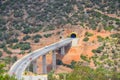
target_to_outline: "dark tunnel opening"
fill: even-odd
[[[76,38],[78,36],[74,33],[73,33],[69,36],[72,38]]]

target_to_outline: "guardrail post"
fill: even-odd
[[[33,73],[37,73],[37,60],[33,60],[32,62],[33,68]]]
[[[56,52],[57,51],[53,50],[52,57],[52,70],[56,70]]]
[[[43,74],[47,74],[47,70],[46,59],[46,55],[43,55],[42,58],[42,70]]]
[[[65,55],[65,47],[63,47],[65,46],[61,47],[61,54],[64,55]]]

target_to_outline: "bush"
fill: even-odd
[[[4,48],[6,45],[5,43],[0,43],[0,48]]]
[[[48,31],[55,30],[55,27],[53,26],[49,26],[47,27],[43,30],[44,32]]]
[[[19,42],[18,41],[18,39],[16,38],[12,38],[14,39],[7,40],[7,42],[8,44],[13,43]]]
[[[120,38],[120,33],[115,33],[117,34],[111,34],[110,36],[113,38]]]
[[[18,44],[15,44],[13,47],[12,45],[12,49],[18,49],[20,46],[20,44],[16,43]]]
[[[88,32],[87,32],[84,34],[88,37],[93,36],[93,34]]]
[[[8,47],[4,47],[3,50],[8,54],[12,54],[12,52],[11,51],[6,48]]]
[[[85,61],[90,62],[88,58],[86,56],[82,55],[81,54],[80,58]]]
[[[43,37],[39,34],[35,34],[37,35],[33,36],[33,40],[35,38],[36,39],[37,38],[41,38]]]
[[[97,53],[101,53],[104,48],[102,45],[100,48],[99,46],[96,50]]]
[[[3,55],[1,51],[0,52],[0,57],[2,57],[2,55]]]
[[[25,34],[32,33],[32,32],[31,28],[25,28],[22,32]]]
[[[25,42],[21,42],[16,44],[11,48],[16,49],[20,48],[22,50],[27,50],[31,48],[30,43]]]
[[[21,44],[20,49],[23,50],[27,50],[31,48],[30,45],[31,44],[26,44],[28,43],[24,44]]]
[[[101,42],[105,39],[101,37],[102,36],[97,36],[99,42]]]
[[[72,60],[71,65],[70,63],[70,68],[72,68],[73,69],[76,63],[77,62]]]
[[[12,58],[12,62],[13,64],[16,60],[17,62],[17,56],[13,56]]]
[[[112,26],[104,27],[105,30],[110,31],[115,28],[113,27],[115,26],[110,25]]]
[[[93,53],[96,53],[96,50],[92,50]]]
[[[15,10],[14,12],[14,16],[17,17],[22,17],[24,14],[25,13],[21,10]]]
[[[11,54],[13,53],[9,50],[7,50],[6,52],[7,54]]]
[[[56,62],[57,65],[63,65],[63,62],[61,60],[57,59]]]
[[[37,38],[33,41],[36,43],[40,42],[39,41],[39,38]]]
[[[44,37],[47,38],[52,36],[52,34],[44,34]]]
[[[23,37],[23,41],[25,41],[30,38],[32,38],[28,35],[27,35]]]
[[[82,40],[85,41],[87,42],[89,39],[90,38],[86,37]]]

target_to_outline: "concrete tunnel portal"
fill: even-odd
[[[77,34],[74,32],[73,32],[70,34],[70,38],[77,38]]]

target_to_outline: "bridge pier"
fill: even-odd
[[[56,70],[56,51],[55,50],[51,51],[53,52],[52,55],[52,70]]]
[[[42,58],[42,70],[43,74],[47,74],[47,70],[46,59],[46,55],[43,55]]]
[[[33,73],[37,73],[37,60],[33,60],[32,62],[33,68]]]
[[[63,56],[64,54],[65,56],[65,47],[64,46],[62,47],[61,48],[60,50],[62,51],[60,51]]]

